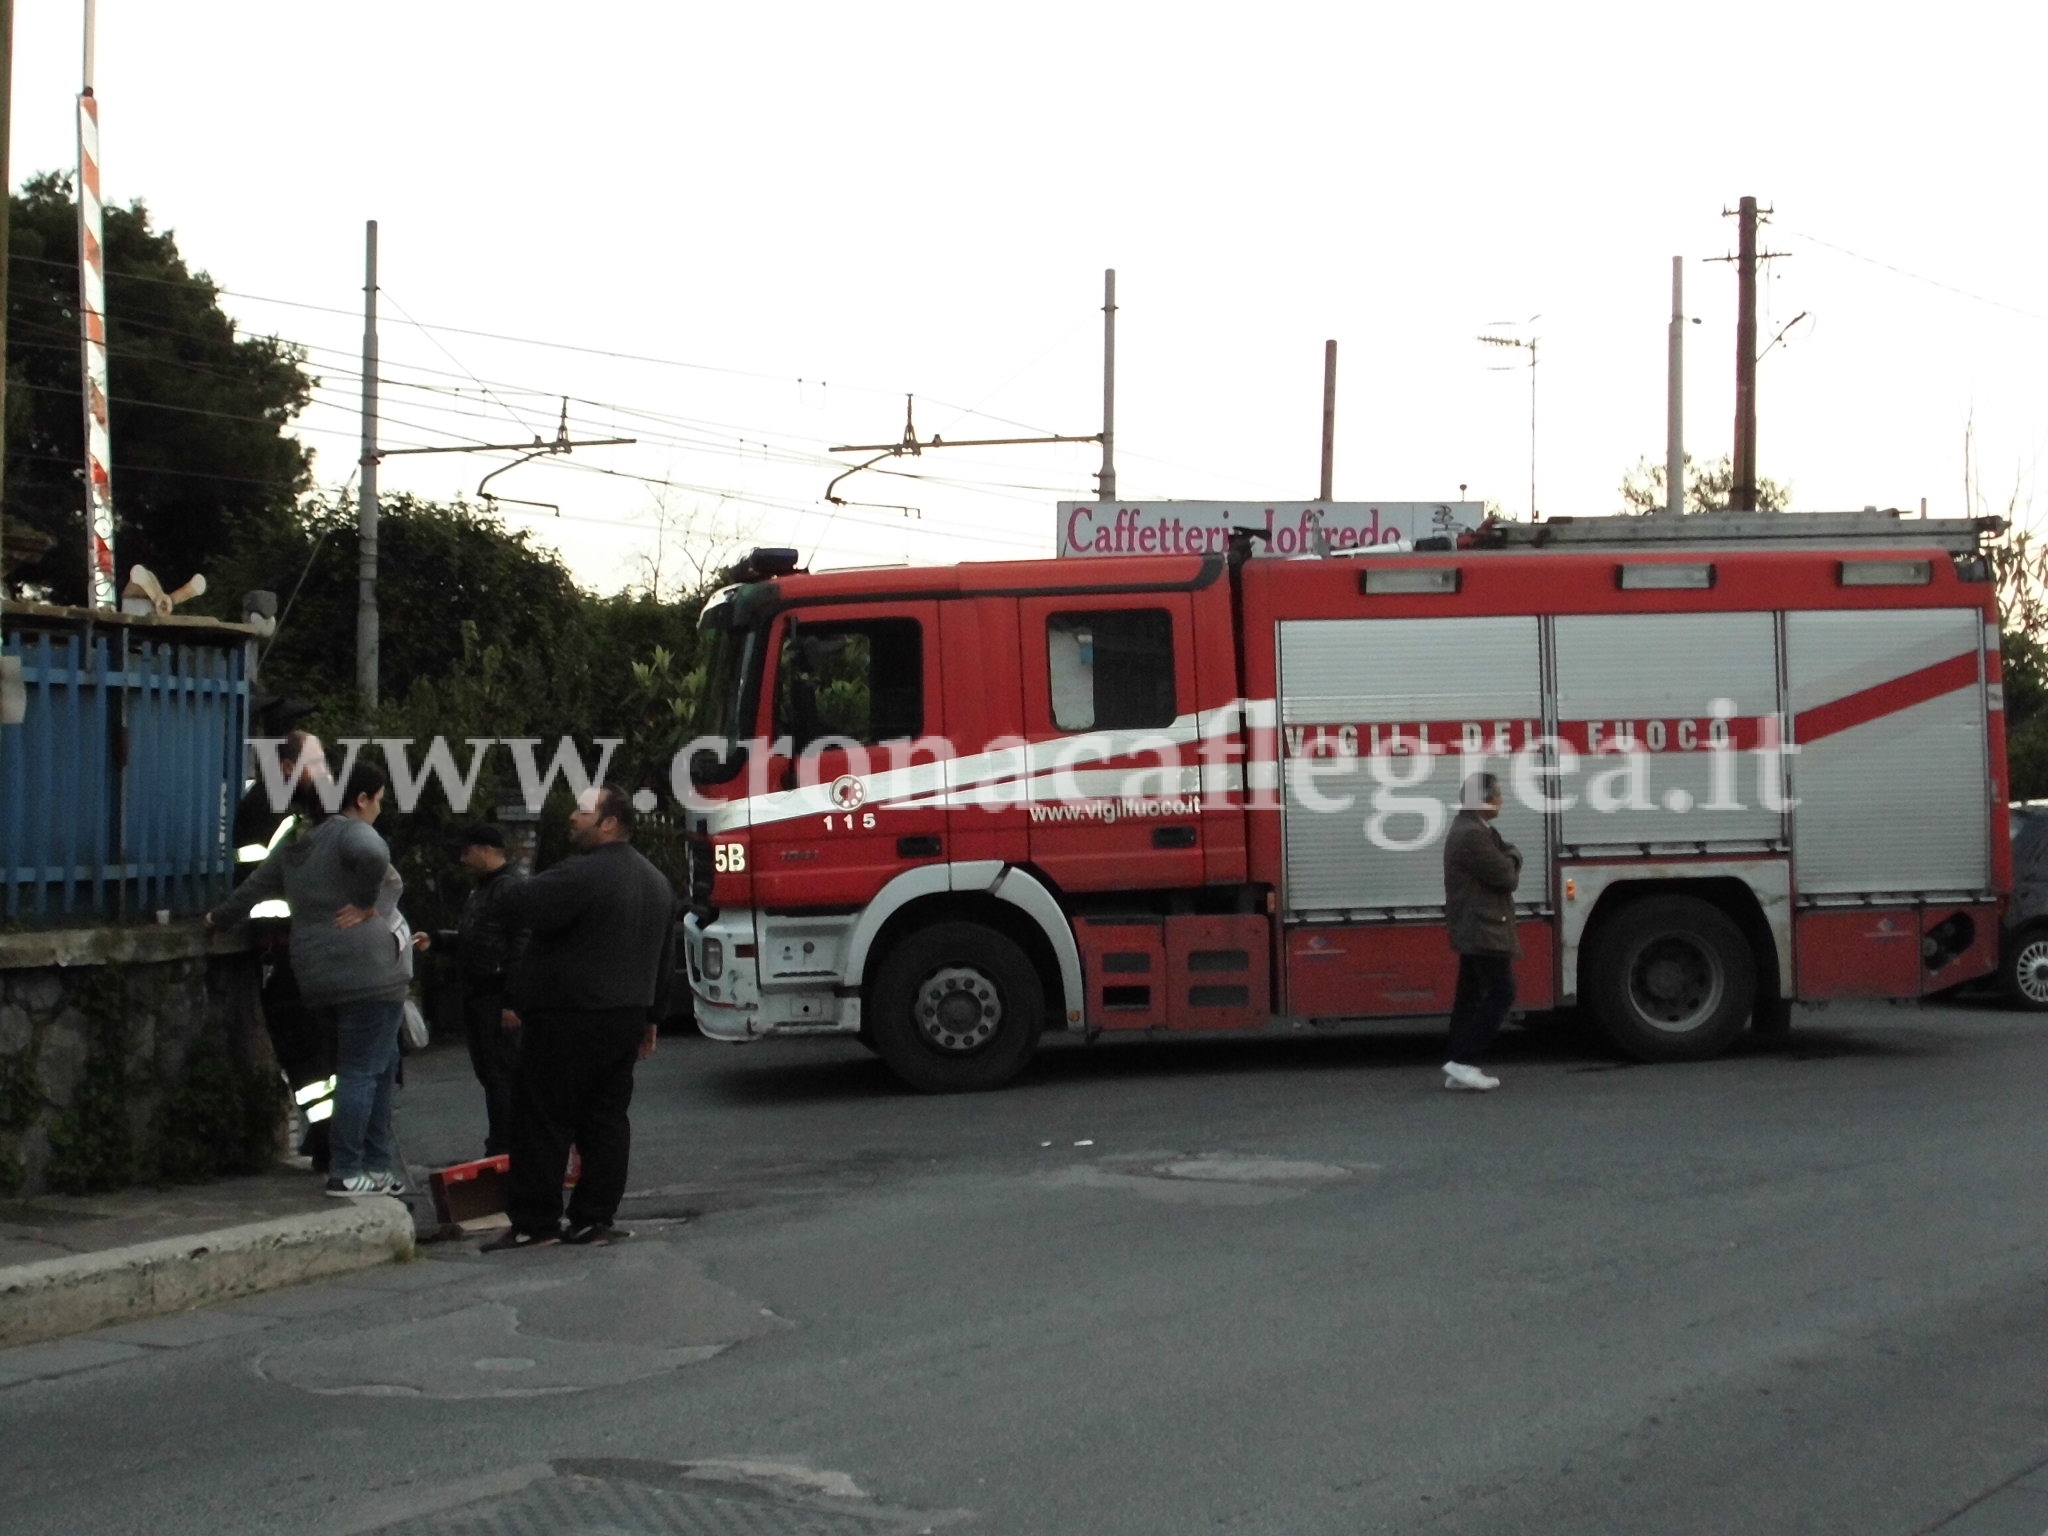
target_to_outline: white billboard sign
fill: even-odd
[[[1481,502],[1243,502],[1167,501],[1144,503],[1060,502],[1058,508],[1057,554],[1062,557],[1222,552],[1233,529],[1250,528],[1267,536],[1252,543],[1255,555],[1289,556],[1312,553],[1318,523],[1332,552],[1369,547],[1408,547],[1418,538],[1455,534],[1478,526],[1484,517]]]

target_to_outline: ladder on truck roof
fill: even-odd
[[[1654,548],[1678,545],[1732,550],[1842,547],[1937,549],[1958,555],[1983,554],[1987,541],[2005,531],[2004,520],[1994,517],[1939,519],[1910,517],[1896,509],[1869,509],[1847,512],[1694,513],[1673,517],[1669,512],[1583,517],[1558,517],[1535,523],[1491,521],[1457,539],[1458,549],[1547,549],[1578,550]]]

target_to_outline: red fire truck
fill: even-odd
[[[1447,1013],[1457,969],[1444,932],[1440,837],[1469,775],[1490,770],[1507,789],[1499,830],[1524,851],[1517,986],[1524,1010],[1583,1006],[1621,1049],[1650,1062],[1711,1057],[1747,1027],[1783,1029],[1792,1002],[1916,998],[1993,970],[2009,869],[1998,612],[1985,548],[1996,521],[1932,521],[1869,513],[1570,519],[1487,528],[1414,551],[1287,559],[1218,553],[803,574],[790,551],[758,551],[704,610],[704,733],[678,763],[692,831],[686,949],[699,1026],[716,1039],[857,1034],[908,1083],[933,1092],[993,1088],[1020,1071],[1048,1028],[1081,1034],[1257,1031]]]

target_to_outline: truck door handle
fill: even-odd
[[[942,839],[937,835],[914,835],[897,838],[896,849],[899,857],[908,858],[936,857],[942,853]]]
[[[1153,846],[1160,849],[1191,848],[1196,846],[1198,838],[1197,827],[1182,825],[1158,827],[1152,830],[1151,841]]]

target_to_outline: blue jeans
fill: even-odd
[[[331,1176],[344,1179],[367,1171],[390,1172],[396,1156],[392,1130],[393,1103],[403,1002],[354,1002],[337,1006],[337,1088],[331,1135]]]

